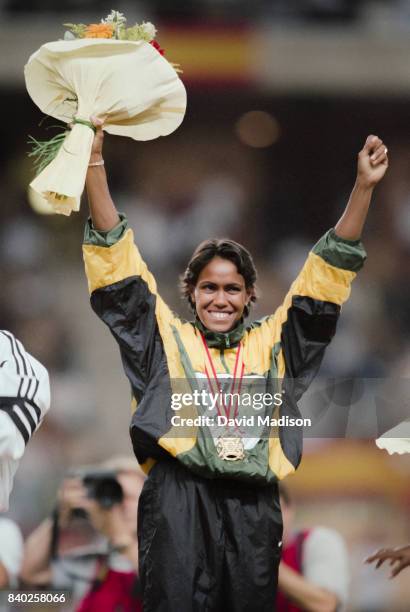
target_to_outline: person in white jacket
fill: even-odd
[[[19,574],[22,566],[24,550],[23,538],[20,530],[17,524],[8,518],[0,516],[0,589],[13,588],[17,588]]]
[[[25,350],[21,342],[8,331],[0,330],[0,512],[7,511],[14,478],[19,462],[22,457],[28,441],[40,425],[50,405],[50,390],[48,373],[45,367]]]

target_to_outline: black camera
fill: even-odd
[[[93,472],[88,472],[82,476],[82,480],[85,488],[86,488],[88,497],[97,501],[100,506],[105,509],[111,509],[113,506],[122,502],[124,497],[122,488],[116,477],[116,473],[112,471],[97,471]]]

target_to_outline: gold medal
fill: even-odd
[[[226,431],[227,436],[220,436],[217,441],[216,445],[216,449],[219,459],[227,461],[232,461],[243,460],[245,456],[243,439],[239,436],[234,434],[229,435],[230,431]],[[241,351],[242,353],[242,344],[239,343],[235,361],[232,383],[229,395],[231,396],[227,407],[220,391],[220,402],[227,418],[229,419],[231,410],[231,404],[234,393],[234,389],[236,381],[236,376],[238,369],[238,365],[240,371],[237,394],[239,395],[245,367],[243,360],[241,366],[239,366]],[[216,396],[218,397],[221,387],[214,364],[203,334],[201,334],[202,341],[204,346],[206,355],[209,361],[216,385]],[[205,362],[205,371],[211,393],[215,394],[214,387],[209,374],[208,369]],[[234,419],[237,414],[239,401],[238,400],[234,411]],[[218,415],[221,416],[220,408],[217,404]]]
[[[216,448],[219,458],[223,460],[230,461],[234,461],[241,460],[245,458],[243,440],[239,437],[219,437],[217,443]]]

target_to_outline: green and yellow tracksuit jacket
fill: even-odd
[[[334,335],[341,306],[349,297],[350,285],[366,256],[361,242],[343,240],[330,229],[311,250],[302,269],[276,312],[246,327],[239,325],[233,333],[217,334],[201,329],[198,324],[183,321],[174,314],[158,294],[155,280],[141,257],[126,219],[122,217],[120,223],[110,232],[96,232],[89,221],[86,227],[83,251],[92,307],[109,328],[119,345],[123,366],[131,385],[133,400],[133,413],[130,430],[134,451],[144,470],[148,471],[156,460],[173,456],[195,472],[207,477],[227,477],[266,483],[281,479],[296,469],[300,461],[302,448],[302,430],[297,427],[265,427],[246,445],[243,459],[229,462],[217,455],[215,438],[205,427],[193,426],[181,431],[173,422],[174,410],[171,402],[174,392],[192,391],[197,381],[204,382],[206,369],[205,340],[219,381],[232,378],[239,348],[242,352],[243,381],[255,381],[269,391],[284,390],[282,405],[268,408],[267,415],[299,417],[297,401],[317,373],[326,347]],[[200,411],[196,405],[187,405],[177,412],[182,417],[195,417]]]

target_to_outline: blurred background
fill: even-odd
[[[410,373],[410,129],[410,0],[149,0],[117,3],[115,9],[125,13],[129,22],[151,20],[158,28],[157,38],[169,60],[181,64],[188,95],[187,115],[181,127],[168,138],[145,143],[107,136],[105,158],[115,203],[128,215],[142,253],[157,278],[162,295],[177,312],[190,316],[178,295],[177,280],[197,242],[214,235],[230,237],[244,243],[254,255],[259,273],[259,300],[251,315],[255,318],[274,311],[313,243],[340,218],[355,177],[356,156],[368,134],[378,134],[389,147],[390,170],[376,191],[364,238],[369,260],[355,282],[352,297],[344,309],[337,334],[321,370],[321,377],[408,380]],[[113,8],[111,1],[73,0],[0,0],[0,143],[0,279],[0,326],[15,333],[29,350],[49,368],[52,387],[52,410],[27,450],[16,479],[9,513],[27,534],[53,507],[57,485],[69,467],[98,462],[116,452],[132,452],[128,436],[130,394],[114,341],[90,310],[81,257],[81,245],[87,205],[70,218],[37,214],[27,201],[27,187],[34,174],[27,146],[28,133],[41,140],[54,119],[39,126],[43,118],[24,89],[23,68],[29,56],[43,43],[63,37],[63,22],[97,22]],[[410,605],[409,573],[389,582],[386,571],[363,566],[362,559],[381,545],[397,545],[410,540],[410,456],[390,456],[376,447],[373,440],[352,438],[345,440],[308,440],[303,463],[296,476],[287,481],[297,503],[299,524],[333,526],[346,537],[351,555],[352,583],[350,611],[406,611]]]

